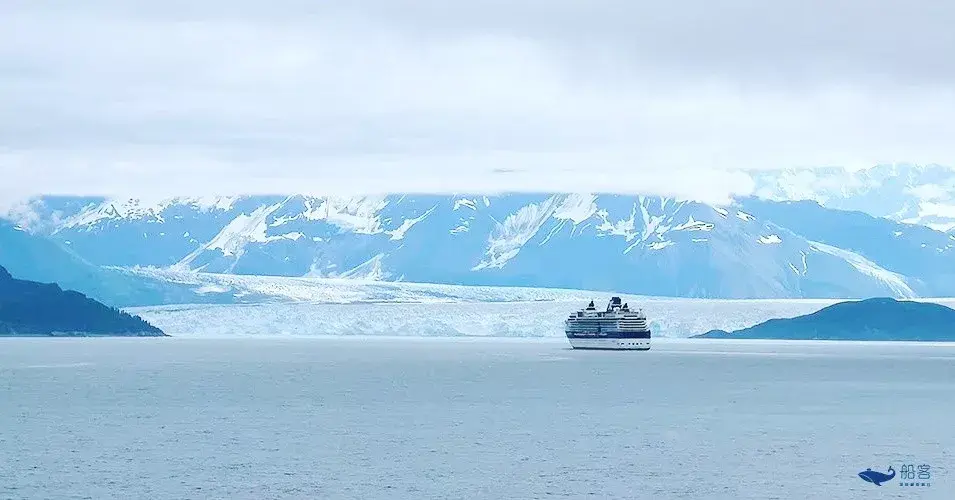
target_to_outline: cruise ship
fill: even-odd
[[[574,349],[649,350],[651,333],[644,313],[640,310],[631,311],[626,303],[621,303],[621,297],[612,297],[605,311],[597,311],[593,301],[585,308],[571,314],[565,322],[565,334]]]

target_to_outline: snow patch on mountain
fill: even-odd
[[[472,210],[477,210],[476,203],[475,201],[467,198],[463,198],[455,200],[453,206],[452,210],[457,210],[462,207],[470,208]]]
[[[677,226],[673,227],[672,230],[678,231],[682,230],[695,231],[711,231],[715,226],[714,224],[706,222],[700,221],[695,220],[692,215],[688,217],[686,222]]]
[[[782,241],[778,235],[774,234],[760,236],[758,241],[763,244],[780,244]]]
[[[576,225],[581,223],[592,217],[597,211],[597,197],[592,194],[571,194],[566,196],[561,204],[554,212],[553,216],[558,219],[563,220],[571,220]]]
[[[654,250],[660,250],[675,244],[674,242],[669,240],[663,240],[665,241],[654,242],[649,245],[650,248]]]
[[[597,231],[609,235],[622,236],[628,242],[637,237],[635,230],[635,216],[636,204],[635,204],[628,219],[624,219],[611,221],[609,213],[605,210],[598,210],[596,214],[603,222],[596,226]],[[649,216],[644,208],[644,215],[645,221]]]
[[[539,245],[544,245],[555,235],[562,230],[568,220],[566,219],[560,221],[557,225],[555,225]],[[578,227],[575,224],[574,228]]]
[[[488,240],[488,247],[485,253],[487,257],[471,269],[478,270],[489,268],[502,268],[508,261],[516,256],[524,245],[539,232],[541,228],[554,213],[558,206],[558,198],[555,194],[539,204],[533,203],[520,208],[517,212],[506,217],[504,221],[496,224]]]
[[[643,231],[641,235],[641,241],[646,241],[652,234],[656,233],[661,234],[668,229],[662,224],[665,219],[663,216],[651,216],[643,199],[641,197],[640,204],[640,208],[642,217],[644,224]],[[631,231],[632,230],[633,220],[633,212],[629,221]]]
[[[168,207],[179,205],[193,206],[201,212],[220,211],[229,211],[240,197],[234,196],[211,196],[209,197],[180,197],[155,200],[149,200],[137,198],[123,199],[111,199],[98,204],[90,204],[79,212],[67,218],[59,224],[59,228],[89,227],[103,220],[118,219],[128,219],[132,220],[153,219],[160,223],[164,220],[162,214]]]
[[[808,272],[808,265],[807,261],[808,255],[805,251],[800,251],[801,256],[802,260],[801,259],[803,269],[802,270],[801,274],[806,275]]]
[[[240,214],[222,229],[219,234],[204,246],[206,250],[220,249],[225,256],[237,256],[242,253],[245,245],[252,241],[267,242],[267,229],[266,221],[267,217],[281,206],[279,203],[273,205],[259,207],[250,214]]]
[[[252,241],[261,242],[267,242],[285,240],[296,241],[306,236],[300,232],[291,232],[284,234],[264,237],[264,239],[260,240],[257,239]]]
[[[902,298],[915,298],[917,295],[909,286],[905,281],[904,276],[890,271],[883,268],[877,264],[854,252],[813,241],[809,241],[810,247],[818,251],[841,258],[851,265],[860,272],[866,275],[876,278],[889,286],[892,291]]]
[[[405,219],[399,227],[390,231],[385,232],[391,236],[391,240],[399,240],[403,239],[408,230],[417,223],[423,220],[431,214],[438,207],[434,206],[423,214],[415,218]]]
[[[756,218],[752,215],[742,211],[737,211],[736,213],[736,217],[744,221],[752,221]]]
[[[306,210],[300,215],[307,220],[314,221],[324,221],[345,230],[360,234],[377,234],[383,232],[379,213],[389,204],[386,196],[362,196],[349,198],[335,197],[324,197],[316,207],[312,199],[305,199]]]
[[[191,263],[204,252],[210,250],[220,250],[224,256],[233,257],[237,260],[244,253],[246,245],[252,242],[265,242],[277,239],[289,239],[296,240],[305,236],[300,233],[289,233],[284,235],[271,237],[267,236],[268,226],[266,222],[269,215],[281,208],[282,203],[262,206],[256,209],[250,215],[242,214],[238,215],[230,222],[210,241],[200,246],[172,267],[186,269],[190,267]]]

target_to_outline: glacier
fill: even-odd
[[[276,276],[238,275],[186,271],[179,269],[166,269],[143,267],[130,268],[107,268],[121,273],[191,289],[199,295],[208,294],[223,294],[244,303],[274,303],[297,302],[340,304],[384,302],[400,303],[435,302],[505,302],[528,301],[581,300],[587,297],[604,292],[547,288],[460,285],[405,282],[396,282],[357,278],[294,277]]]
[[[526,289],[505,297],[506,290],[485,291],[479,297],[498,299],[493,302],[474,300],[447,300],[453,289],[441,299],[427,293],[417,302],[368,302],[332,303],[310,302],[256,304],[221,304],[177,305],[127,308],[128,312],[139,315],[172,336],[186,337],[293,336],[511,337],[563,338],[563,321],[572,311],[584,307],[589,300],[599,303],[609,299],[609,294],[572,291],[558,292],[541,290],[539,296],[550,300],[529,300],[535,290]],[[731,331],[751,326],[773,318],[789,318],[814,312],[839,301],[828,299],[775,299],[753,300],[681,299],[622,295],[631,307],[644,309],[655,337],[684,338],[716,329]],[[955,299],[922,299],[953,307]],[[367,291],[367,297],[373,297],[375,292]]]

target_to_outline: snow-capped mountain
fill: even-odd
[[[363,279],[480,285],[496,285],[604,290],[646,295],[739,298],[912,296],[955,295],[953,280],[931,279],[929,270],[905,264],[929,252],[951,260],[955,240],[938,231],[895,235],[897,223],[861,214],[842,230],[855,234],[878,235],[905,243],[884,251],[872,246],[848,246],[782,215],[766,216],[777,204],[750,199],[751,206],[719,207],[658,197],[579,194],[512,194],[499,196],[394,195],[339,198],[300,196],[254,196],[201,199],[178,198],[151,203],[135,200],[50,197],[32,201],[31,229],[55,240],[91,263],[106,266],[142,266],[214,273]]]
[[[955,169],[937,165],[892,164],[852,171],[839,167],[749,171],[755,182],[755,196],[776,201],[812,200],[830,208],[859,211],[901,222],[925,225],[941,231],[952,231],[955,227]]]
[[[743,198],[737,201],[740,206],[788,228],[811,240],[854,252],[897,272],[903,275],[917,278],[927,283],[928,288],[945,287],[944,283],[955,281],[955,261],[952,251],[955,235],[944,233],[923,225],[897,222],[886,218],[874,218],[862,212],[828,209],[813,201],[773,202],[756,198]]]

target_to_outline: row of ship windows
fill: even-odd
[[[638,325],[626,324],[603,324],[599,325],[589,324],[567,324],[563,326],[567,330],[575,329],[592,330],[600,329],[604,330],[627,329],[637,328],[644,329],[648,329],[650,325],[642,324]]]
[[[599,330],[605,333],[609,332],[618,331],[648,331],[648,328],[614,328],[608,329]],[[571,332],[593,332],[598,331],[598,329],[590,328],[567,328],[566,331]]]
[[[647,326],[646,324],[621,324],[619,325],[603,325],[603,327],[612,329],[616,327],[627,328],[643,328]],[[593,329],[597,327],[597,325],[568,325],[568,328],[576,328]]]
[[[568,321],[568,323],[577,324],[614,324],[619,322],[624,323],[644,323],[647,321],[642,319],[635,320],[622,320],[608,321],[604,320],[600,321],[588,321],[586,320]]]
[[[646,318],[638,317],[633,317],[631,318],[568,318],[568,321],[575,322],[604,322],[629,321],[646,321]]]
[[[609,315],[578,315],[574,314],[568,315],[570,317],[594,319],[611,319],[623,317],[645,317],[645,315],[631,312],[632,313]]]
[[[608,317],[587,317],[569,316],[568,319],[582,321],[610,321],[624,319],[646,319],[645,317],[637,315],[630,315],[632,316]]]
[[[585,326],[614,326],[620,324],[646,324],[646,322],[567,322],[566,325],[570,325]]]
[[[651,330],[647,329],[619,329],[611,331],[603,331],[599,332],[595,330],[573,329],[571,330],[566,330],[566,334],[567,333],[582,335],[601,335],[605,336],[608,335],[613,334],[614,331],[622,333],[629,333],[636,334],[647,333]]]

